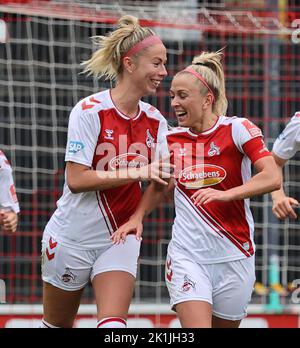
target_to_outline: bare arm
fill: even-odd
[[[164,199],[165,194],[166,196],[166,191],[170,191],[172,188],[174,178],[171,178],[170,180],[167,188],[155,182],[151,183],[146,190],[136,211],[133,215],[141,220],[146,216],[152,212]]]
[[[214,201],[225,201],[240,200],[254,196],[280,189],[280,177],[277,173],[276,165],[274,160],[271,156],[267,156],[259,159],[253,164],[258,173],[255,175],[248,181],[242,185],[235,187],[225,191],[216,190],[211,188],[201,189],[195,192],[191,198],[195,200],[194,203],[195,205],[199,205],[207,203]]]
[[[123,225],[116,231],[112,234],[111,238],[114,244],[119,244],[122,239],[123,243],[126,239],[126,235],[131,232],[134,231],[136,235],[136,239],[140,241],[143,230],[143,226],[142,222],[145,216],[151,213],[164,199],[166,191],[171,191],[174,187],[174,182],[172,177],[167,188],[153,181],[148,187],[144,193],[142,198],[134,214],[130,218],[128,222]]]
[[[101,171],[93,170],[87,166],[72,162],[67,162],[66,168],[67,176],[67,183],[72,193],[76,193],[100,190],[110,189],[134,182],[139,181],[146,181],[153,180],[163,185],[168,185],[168,183],[160,178],[169,178],[170,176],[168,170],[171,166],[166,158],[164,160],[154,162],[146,166],[139,168],[135,168],[123,169],[115,171]]]
[[[277,171],[280,177],[281,182],[281,186],[279,190],[273,191],[271,194],[273,202],[273,207],[272,209],[274,214],[277,218],[282,219],[289,217],[290,218],[296,219],[298,217],[297,216],[293,208],[293,206],[298,206],[299,202],[295,199],[291,197],[287,197],[283,189],[283,179],[282,170],[287,160],[283,159],[279,157],[274,153],[272,151],[272,154],[275,160],[277,168]]]

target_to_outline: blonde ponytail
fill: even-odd
[[[119,19],[118,24],[116,29],[106,36],[96,36],[92,37],[92,41],[99,49],[93,53],[90,59],[81,63],[84,67],[83,72],[98,78],[104,77],[105,79],[116,80],[119,74],[123,71],[122,60],[123,55],[135,45],[147,37],[155,34],[151,29],[142,27],[140,26],[138,18],[130,15],[125,15]]]
[[[226,96],[225,85],[225,80],[223,66],[221,62],[224,54],[220,50],[216,52],[203,52],[199,55],[194,57],[192,63],[189,67],[191,68],[199,74],[205,79],[207,83],[214,95],[213,112],[219,115],[225,115],[226,113],[228,104]],[[207,92],[207,88],[203,85],[202,86],[206,90],[202,92]]]

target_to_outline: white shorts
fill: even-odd
[[[80,250],[71,248],[60,244],[49,236],[44,236],[42,244],[42,279],[56,287],[64,290],[73,291],[81,289],[98,274],[110,271],[123,271],[131,274],[136,278],[137,268],[137,262],[139,255],[141,242],[136,240],[135,235],[128,235],[124,244],[122,243],[101,249],[89,250]]]
[[[166,270],[165,275],[167,287],[170,295],[170,303],[173,309],[176,304],[193,300],[209,302],[212,306],[212,314],[217,317],[228,320],[240,320],[247,315],[247,306],[250,300],[255,280],[255,260],[254,256],[247,258],[223,263],[207,264],[199,264],[190,259],[188,253],[169,245],[166,263]]]

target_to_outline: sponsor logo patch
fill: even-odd
[[[113,170],[116,170],[124,168],[140,168],[149,164],[148,158],[140,154],[132,153],[126,153],[117,156],[111,159],[109,163],[109,167]]]
[[[191,166],[183,170],[179,173],[179,177],[178,179],[180,183],[189,189],[196,189],[216,185],[222,182],[226,178],[227,174],[224,168],[215,165],[206,164],[202,165],[197,165]]]
[[[103,138],[107,139],[112,140],[115,138],[113,136],[114,130],[108,129],[105,130],[106,136]]]
[[[84,144],[78,141],[70,141],[69,146],[68,152],[73,154],[78,152],[82,150],[83,148],[84,150]]]

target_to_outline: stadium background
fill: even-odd
[[[283,0],[247,1],[222,0],[218,1],[60,1],[0,0],[0,147],[12,163],[21,210],[18,232],[13,236],[0,233],[0,277],[6,284],[6,304],[0,304],[0,326],[29,326],[28,321],[10,321],[14,318],[39,318],[41,313],[40,244],[43,228],[54,210],[62,189],[64,176],[64,156],[69,112],[76,102],[87,95],[109,87],[109,83],[94,80],[81,74],[80,62],[90,56],[93,48],[89,38],[94,35],[103,35],[112,29],[117,19],[125,13],[136,15],[144,25],[152,27],[163,39],[168,49],[167,77],[159,89],[157,96],[145,99],[158,107],[172,126],[176,124],[169,102],[168,90],[172,76],[190,62],[192,57],[203,50],[213,51],[225,47],[225,68],[227,92],[229,103],[228,115],[246,116],[262,129],[269,148],[288,120],[300,107],[300,29],[300,2]],[[257,283],[249,310],[250,316],[258,319],[249,326],[299,326],[298,287],[300,283],[300,251],[299,220],[280,222],[272,216],[270,196],[252,198],[251,206],[255,221]],[[147,321],[132,321],[131,325],[140,326],[152,324],[156,326],[178,325],[168,306],[168,295],[164,282],[164,262],[174,216],[173,202],[168,202],[161,205],[145,222],[139,270],[131,313],[132,320],[139,317]],[[295,156],[285,168],[285,189],[291,195],[299,198],[299,156]],[[96,312],[91,287],[86,287],[80,311],[82,320],[94,318]],[[91,325],[88,320],[81,325]]]

